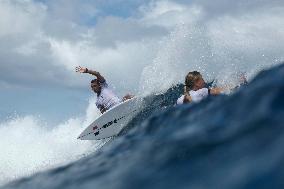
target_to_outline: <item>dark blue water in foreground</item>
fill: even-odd
[[[237,188],[258,189],[284,188],[284,65],[260,73],[248,86],[242,88],[234,94],[230,96],[211,97],[198,104],[185,105],[173,107],[173,105],[182,90],[182,86],[175,86],[162,95],[147,97],[148,107],[134,119],[121,134],[97,152],[74,163],[24,179],[11,183],[3,188],[20,188],[25,189],[56,188],[60,189],[71,188],[101,189],[108,188],[130,189],[155,188],[161,189],[168,188],[200,189],[205,188],[215,189],[228,188],[233,189]]]

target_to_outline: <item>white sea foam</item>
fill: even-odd
[[[61,124],[51,127],[42,122],[35,117],[31,116],[21,117],[16,117],[4,122],[0,123],[0,134],[1,138],[0,147],[1,151],[0,156],[0,186],[15,179],[30,175],[34,173],[69,163],[93,152],[105,143],[107,141],[85,141],[77,140],[78,136],[83,129],[97,117],[99,113],[95,107],[94,99],[91,99],[87,109],[85,118],[71,118],[67,121]]]
[[[266,7],[264,12],[263,6],[254,2],[255,6],[245,13],[240,8],[231,13],[221,11],[217,13],[205,8],[201,6],[190,6],[184,9],[180,10],[180,19],[169,36],[165,37],[158,44],[160,49],[152,63],[144,68],[140,82],[140,90],[144,93],[150,93],[162,91],[167,89],[172,85],[179,82],[183,83],[186,73],[190,71],[199,70],[208,81],[216,79],[218,85],[237,85],[236,75],[241,72],[245,72],[249,80],[251,78],[261,70],[280,63],[284,61],[284,33],[282,21],[284,17],[283,8],[270,6]],[[197,13],[195,14],[187,15],[189,11]]]

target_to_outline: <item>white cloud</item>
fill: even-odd
[[[166,0],[166,1],[161,0],[159,1],[152,1],[149,5],[143,6],[140,9],[143,15],[141,22],[144,22],[145,24],[162,26],[168,28],[173,29],[178,26],[176,25],[187,23],[191,23],[203,17],[203,11],[201,7],[196,5],[184,5],[173,2],[175,1],[170,1]]]
[[[0,38],[17,35],[22,35],[27,36],[30,32],[34,33],[35,32],[39,32],[40,30],[40,25],[45,16],[44,13],[46,11],[46,7],[43,5],[39,3],[32,3],[29,1],[14,1],[2,0],[0,3]]]
[[[145,46],[154,46],[150,38],[159,38],[160,31],[165,35],[165,31],[157,27],[145,27],[137,22],[140,20],[130,19],[125,19],[106,17],[101,19],[100,23],[96,26],[80,24],[80,20],[81,16],[76,14],[87,10],[86,14],[92,17],[96,14],[96,10],[87,7],[87,4],[82,4],[77,1],[72,1],[66,4],[66,1],[61,1],[57,3],[51,1],[46,5],[32,1],[1,1],[1,14],[0,58],[2,62],[0,68],[6,72],[1,77],[2,82],[14,84],[19,83],[26,85],[36,84],[37,80],[42,86],[43,80],[52,85],[83,85],[78,80],[74,81],[74,75],[73,70],[76,65],[83,65],[100,69],[108,75],[112,76],[117,74],[111,74],[113,68],[130,70],[126,68],[140,68],[131,72],[138,74],[142,71],[143,66],[133,66],[138,64],[150,63],[149,56],[154,56],[150,49],[146,49]],[[110,77],[110,80],[114,80],[114,85],[126,82],[121,82],[119,77]],[[136,78],[136,82],[140,79],[135,76],[131,75],[125,80],[130,80]],[[11,28],[11,23],[19,23],[16,28]],[[31,70],[27,74],[23,74],[23,71]],[[44,68],[44,74],[37,71],[43,71]],[[139,57],[139,60],[132,57]],[[54,16],[58,16],[57,20]],[[62,70],[65,66],[66,70]]]
[[[45,4],[33,1],[11,1],[5,0],[0,2],[0,69],[7,73],[0,75],[1,83],[11,84],[34,85],[45,83],[50,85],[71,86],[85,86],[84,82],[88,82],[89,77],[77,75],[73,71],[75,66],[80,65],[95,69],[105,74],[113,85],[122,90],[138,90],[141,73],[143,73],[140,83],[146,82],[158,89],[160,84],[155,74],[161,73],[169,84],[162,83],[165,89],[172,82],[181,81],[185,72],[189,69],[201,69],[209,77],[215,77],[219,73],[218,69],[232,69],[233,65],[237,68],[251,70],[256,69],[255,62],[266,66],[283,59],[283,33],[282,18],[283,6],[275,1],[271,3],[263,0],[261,5],[252,0],[250,3],[220,0],[215,2],[207,0],[189,2],[180,0],[172,1],[166,0],[152,1],[141,6],[132,17],[100,16],[99,1],[88,2],[70,1],[49,1]],[[86,23],[95,18],[94,26]],[[165,76],[171,74],[170,79]],[[243,12],[249,7],[249,11]],[[11,23],[16,23],[13,27]],[[261,11],[265,8],[265,12]]]
[[[96,27],[92,31],[92,35],[95,39],[96,46],[109,47],[114,47],[120,43],[125,43],[138,42],[142,39],[149,39],[153,38],[156,40],[162,36],[167,34],[168,32],[166,29],[157,25],[145,25],[140,19],[130,18],[127,19],[110,16],[98,20]]]
[[[145,17],[145,19],[155,19],[161,17],[161,16],[170,12],[182,12],[186,10],[187,9],[183,6],[174,2],[170,1],[163,1],[159,0],[161,1],[153,1],[149,4],[145,6],[143,6],[139,9],[144,13]]]

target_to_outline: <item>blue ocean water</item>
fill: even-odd
[[[229,96],[224,95],[216,97],[210,97],[198,104],[191,104],[178,106],[174,105],[176,100],[182,92],[182,85],[176,85],[163,94],[146,97],[147,105],[127,126],[120,134],[96,152],[75,162],[13,182],[2,188],[10,188],[34,189],[43,188],[86,188],[119,188],[123,189],[144,188],[211,188],[232,188],[284,188],[284,181],[284,82],[284,65],[280,65],[257,75],[248,85],[241,88],[233,94]]]

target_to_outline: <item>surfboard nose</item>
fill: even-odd
[[[80,135],[76,138],[81,140],[81,137],[83,136]]]

